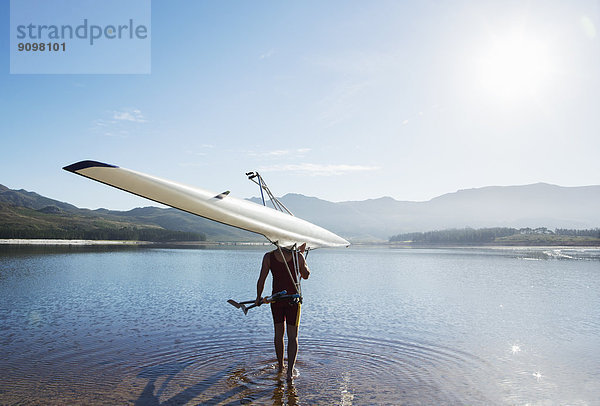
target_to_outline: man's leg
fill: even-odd
[[[298,349],[298,330],[299,328],[296,324],[296,326],[288,324],[287,326],[288,348],[288,361],[287,380],[291,382],[293,375],[293,371],[296,360]]]
[[[278,363],[278,366],[280,373],[283,369],[283,364],[284,342],[284,338],[285,322],[279,323],[274,323],[274,342],[277,359]],[[289,335],[289,328],[288,333]]]

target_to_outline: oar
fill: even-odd
[[[241,302],[237,302],[231,299],[230,298],[227,302],[234,306],[234,307],[239,308],[243,305],[252,303],[256,302],[253,300]]]
[[[285,291],[278,292],[268,297],[263,298],[258,304],[253,300],[246,301],[242,302],[237,302],[231,299],[230,298],[227,302],[233,305],[234,307],[242,309],[245,315],[246,315],[249,309],[259,306],[264,303],[271,303],[275,301],[285,295],[286,295],[287,291],[283,290]],[[251,304],[249,303],[254,303],[247,307],[246,304]]]

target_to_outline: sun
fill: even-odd
[[[485,47],[478,61],[479,85],[486,91],[504,101],[509,102],[540,97],[548,84],[553,70],[553,63],[550,57],[548,43],[539,38],[520,32],[515,32],[502,36],[495,37]]]

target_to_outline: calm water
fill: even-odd
[[[312,251],[307,259],[313,275],[303,285],[304,296],[297,367],[299,375],[294,385],[288,385],[275,370],[271,317],[267,306],[251,310],[247,316],[227,303],[226,299],[246,300],[254,298],[256,280],[263,251],[256,249],[190,250],[148,249],[114,250],[0,249],[0,404],[322,404],[359,405],[382,404],[556,404],[585,405],[600,404],[600,250],[500,250],[466,249],[438,250],[346,249]]]

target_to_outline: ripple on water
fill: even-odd
[[[430,343],[416,342],[349,335],[301,337],[295,385],[287,385],[284,374],[278,372],[270,337],[241,338],[238,331],[225,331],[220,334],[204,334],[187,331],[171,335],[161,332],[142,334],[136,341],[123,338],[98,342],[82,342],[77,346],[56,346],[50,351],[38,353],[37,368],[24,364],[23,372],[35,371],[39,376],[23,379],[21,390],[13,386],[6,400],[39,401],[50,404],[73,401],[91,404],[112,401],[139,404],[245,404],[399,404],[461,403],[467,400],[471,403],[486,403],[483,393],[472,393],[473,387],[484,391],[484,383],[472,381],[492,368],[483,361],[470,354]],[[30,386],[35,382],[43,389],[36,390]]]
[[[239,335],[224,334],[218,337],[197,336],[182,340],[179,349],[159,349],[146,354],[146,363],[129,371],[144,387],[140,392],[141,403],[156,401],[177,404],[194,401],[203,404],[215,404],[233,402],[273,403],[278,404],[313,403],[362,404],[377,403],[386,404],[395,403],[428,404],[432,402],[460,402],[462,396],[477,385],[470,381],[480,370],[490,369],[483,361],[469,354],[430,344],[354,336],[326,337],[307,337],[300,340],[300,354],[296,365],[298,376],[293,386],[287,385],[282,374],[277,371],[272,344],[267,341],[248,343],[239,342]],[[469,392],[466,400],[486,402],[482,394]]]

